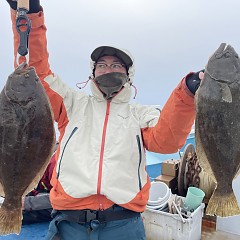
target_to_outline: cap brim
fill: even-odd
[[[91,57],[91,59],[96,62],[100,58],[104,56],[116,56],[118,58],[128,67],[133,65],[133,62],[131,58],[124,52],[119,49],[113,47],[107,46],[102,46],[97,48],[92,52]]]

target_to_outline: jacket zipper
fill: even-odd
[[[59,177],[61,164],[64,152],[67,145],[69,141],[78,128],[79,127],[75,127],[71,133],[69,137],[64,146],[61,156],[59,163],[59,167],[57,176],[57,180]]]
[[[102,210],[103,210],[103,204],[101,200],[101,196],[100,194],[101,190],[102,172],[103,158],[105,145],[106,135],[107,126],[109,117],[110,107],[110,101],[107,101],[107,105],[105,117],[103,129],[102,135],[102,139],[100,155],[99,164],[98,177],[97,190],[97,194],[99,197],[99,209]]]
[[[136,135],[137,142],[138,146],[139,154],[139,159],[138,172],[139,186],[140,191],[142,188],[142,186],[140,174],[140,168],[142,160],[142,157],[141,144],[139,135]]]

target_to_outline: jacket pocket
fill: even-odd
[[[58,171],[57,176],[57,180],[59,178],[61,165],[64,153],[67,146],[70,140],[75,133],[77,131],[78,127],[74,127],[74,128],[70,135],[69,136],[69,137],[66,142],[63,149],[59,162]]]
[[[141,143],[139,135],[136,135],[136,137],[138,148],[139,155],[138,170],[138,174],[139,186],[139,190],[143,189],[142,188],[142,185],[141,180],[140,171],[142,160],[142,150]]]

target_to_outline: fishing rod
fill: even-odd
[[[17,52],[16,62],[18,66],[19,64],[19,60],[21,56],[26,58],[25,59],[27,64],[29,63],[29,58],[28,41],[29,35],[31,28],[31,22],[29,18],[28,19],[27,14],[29,10],[29,0],[18,0],[17,2],[17,6],[16,25],[16,29],[19,34],[20,40]]]

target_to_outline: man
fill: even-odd
[[[145,168],[146,161],[145,150],[161,153],[170,153],[175,152],[182,147],[189,133],[195,117],[194,106],[194,94],[200,82],[199,76],[203,73],[191,73],[181,81],[170,97],[161,112],[150,106],[144,106],[129,103],[131,96],[131,89],[134,73],[134,63],[130,54],[123,50],[108,46],[103,46],[94,50],[91,55],[91,63],[92,73],[90,80],[92,95],[88,96],[81,92],[74,91],[61,81],[59,77],[53,74],[49,66],[46,36],[46,28],[44,22],[44,14],[38,0],[30,0],[30,9],[28,17],[32,20],[32,28],[29,39],[30,53],[30,65],[34,66],[49,97],[60,134],[60,144],[56,155],[57,164],[53,172],[51,183],[53,187],[50,193],[50,199],[54,210],[53,214],[54,218],[50,224],[47,239],[54,239],[58,237],[62,239],[96,239],[137,240],[146,239],[143,224],[140,213],[144,211],[148,200],[150,184]],[[15,57],[19,42],[17,33],[15,29],[15,16],[16,12],[11,10],[14,35],[14,47]],[[16,9],[15,1],[7,0],[12,9]]]

